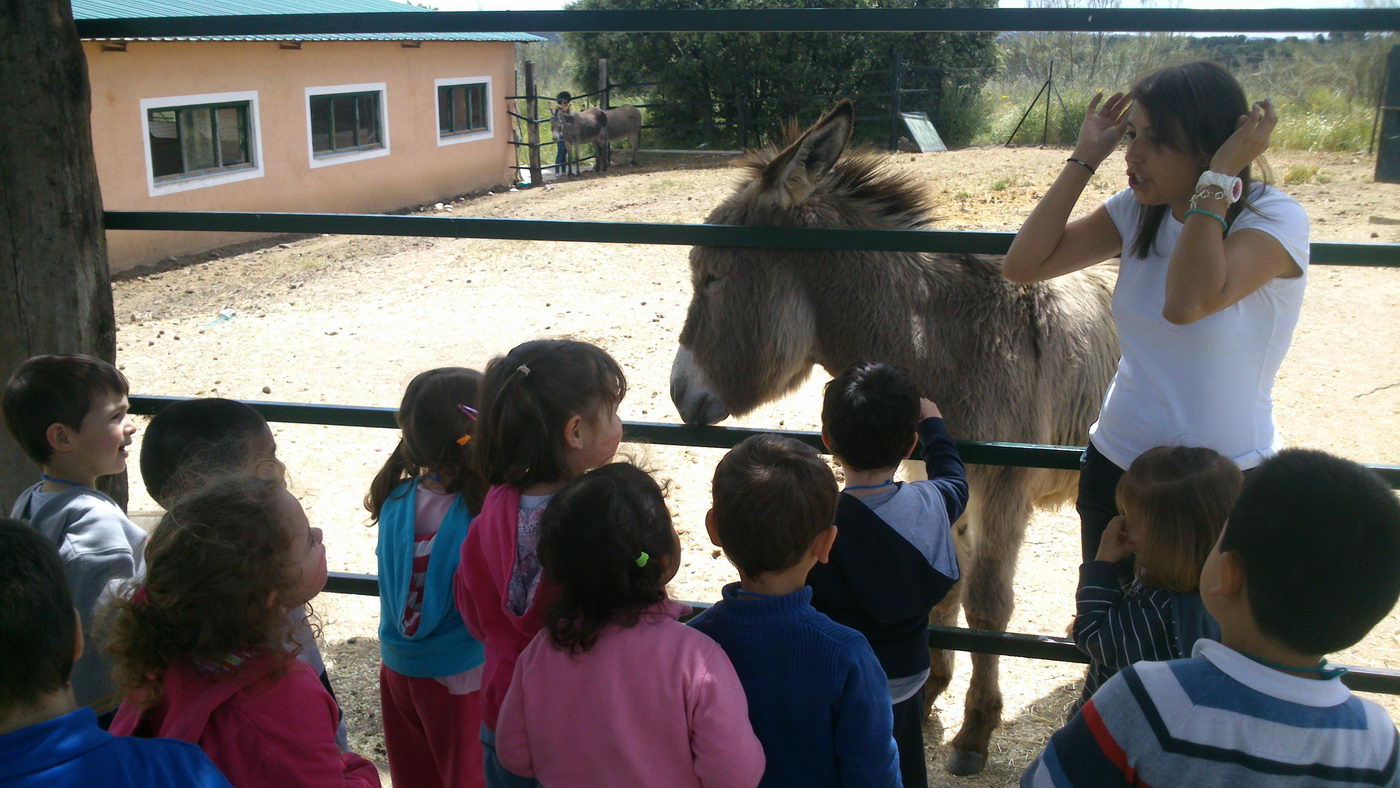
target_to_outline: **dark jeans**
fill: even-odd
[[[563,141],[556,142],[556,156],[554,169],[556,173],[564,173],[567,160],[567,148]]]
[[[1097,552],[1102,535],[1110,521],[1120,513],[1117,508],[1115,497],[1117,485],[1124,471],[1101,454],[1090,442],[1080,460],[1080,476],[1076,508],[1080,516],[1082,557],[1084,563],[1093,560]]]
[[[893,734],[898,750],[900,771],[904,788],[928,788],[923,728],[926,713],[924,703],[924,690],[920,689],[916,694],[901,702],[893,705]]]

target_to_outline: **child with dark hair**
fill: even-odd
[[[1022,786],[1221,785],[1399,785],[1400,734],[1383,708],[1353,695],[1340,679],[1345,669],[1329,668],[1323,655],[1355,644],[1393,608],[1400,593],[1400,502],[1380,477],[1355,463],[1317,451],[1287,449],[1252,471],[1200,576],[1200,595],[1221,628],[1221,642],[1197,640],[1190,659],[1136,663],[1107,681],[1066,726],[1053,735],[1045,751],[1022,776]]]
[[[140,456],[141,478],[149,494],[162,508],[169,509],[182,497],[213,481],[229,476],[254,476],[280,482],[285,481],[285,466],[276,458],[276,441],[268,423],[260,413],[246,403],[220,398],[200,398],[171,403],[153,416],[144,433]],[[305,608],[289,612],[298,649],[297,656],[315,671],[327,692],[336,697]],[[337,742],[342,752],[349,752],[348,735],[342,718],[337,724]]]
[[[399,785],[471,788],[484,784],[481,744],[480,689],[484,647],[467,632],[453,599],[452,582],[472,517],[480,510],[486,482],[469,464],[469,444],[473,434],[481,373],[466,368],[448,367],[421,372],[409,382],[396,415],[401,431],[398,444],[374,480],[364,503],[379,527],[377,550],[380,588],[380,692],[385,743],[392,780]]]
[[[1190,656],[1193,643],[1202,637],[1219,640],[1219,627],[1206,610],[1198,591],[1201,570],[1241,489],[1242,475],[1237,465],[1210,448],[1175,446],[1152,448],[1134,460],[1117,485],[1117,508],[1126,514],[1116,517],[1105,531],[1094,560],[1081,564],[1072,636],[1076,644],[1091,660],[1080,700],[1070,709],[1071,716],[1100,686],[1123,667],[1142,660],[1161,661]],[[1126,591],[1118,583],[1119,563],[1133,555],[1136,577]]]
[[[815,788],[844,785],[900,786],[899,758],[893,736],[888,680],[868,642],[859,632],[835,622],[812,607],[812,589],[805,584],[813,565],[827,561],[838,531],[834,525],[838,496],[834,474],[813,448],[794,439],[775,435],[756,435],[738,444],[718,463],[713,480],[713,505],[706,517],[707,533],[736,567],[741,581],[724,586],[722,600],[695,618],[690,624],[716,640],[730,658],[747,695],[750,718],[768,761],[760,786]]]
[[[485,645],[481,694],[483,755],[487,786],[535,785],[534,780],[512,774],[500,766],[494,743],[498,711],[513,674],[516,658],[542,626],[541,613],[553,591],[543,578],[537,551],[541,515],[552,496],[567,482],[610,461],[623,435],[617,409],[626,391],[626,378],[615,360],[595,345],[569,340],[538,340],[524,343],[488,363],[483,381],[480,415],[472,441],[472,463],[491,486],[462,546],[461,562],[454,579],[454,598],[469,631]]]
[[[614,463],[592,471],[561,489],[542,519],[539,554],[546,576],[559,592],[545,614],[545,627],[521,654],[500,711],[497,744],[502,764],[516,774],[533,776],[546,785],[605,788],[621,785],[745,787],[754,786],[763,773],[764,753],[749,724],[743,689],[725,652],[710,639],[676,621],[689,608],[668,600],[665,588],[680,566],[680,545],[659,486],[647,473],[627,463]],[[588,724],[576,724],[581,709],[587,709]]]
[[[927,786],[923,723],[926,715],[922,689],[930,671],[927,631],[929,612],[941,601],[960,576],[951,527],[967,506],[968,490],[964,466],[935,403],[921,397],[907,371],[884,363],[861,362],[854,365],[826,385],[822,413],[822,439],[845,475],[846,485],[839,498],[835,521],[839,532],[827,562],[814,565],[807,578],[815,608],[866,636],[887,675],[903,787]],[[918,445],[927,470],[927,480],[905,483],[893,481],[898,466]]]
[[[340,752],[335,736],[339,710],[310,667],[296,658],[289,613],[304,606],[326,583],[326,560],[320,530],[310,526],[300,504],[280,483],[270,480],[232,477],[210,483],[183,497],[162,518],[150,539],[148,571],[131,598],[118,603],[110,644],[127,696],[111,726],[116,735],[171,737],[197,744],[239,788],[336,785],[379,786],[375,765],[354,754]]]
[[[91,707],[105,729],[122,697],[111,677],[111,666],[93,629],[96,610],[115,585],[142,572],[145,532],[130,521],[116,501],[96,489],[97,478],[126,470],[127,450],[137,429],[128,414],[128,384],[121,372],[106,362],[87,355],[41,355],[30,358],[18,368],[6,384],[0,404],[9,433],[32,460],[41,467],[41,482],[20,493],[11,510],[11,516],[25,521],[58,548],[73,599],[82,621],[84,638],[89,645],[73,667],[73,691],[78,704]]]
[[[76,706],[70,681],[74,661],[84,648],[82,630],[55,546],[20,520],[4,519],[0,521],[0,639],[0,759],[0,784],[19,788],[85,788],[94,785],[137,788],[158,785],[225,787],[229,784],[199,748],[180,741],[118,738],[100,730],[91,708]]]

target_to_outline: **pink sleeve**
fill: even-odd
[[[526,724],[524,691],[521,686],[523,671],[531,661],[533,644],[524,651],[516,664],[511,685],[502,702],[497,721],[496,736],[496,749],[500,762],[508,771],[523,777],[535,777]]]
[[[764,775],[765,761],[762,746],[753,732],[748,714],[746,696],[730,661],[718,645],[708,641],[701,649],[692,679],[689,710],[694,771],[704,788],[753,788]]]
[[[310,668],[296,660],[285,676],[265,692],[213,715],[199,743],[232,784],[245,788],[250,786],[323,788],[331,786],[353,786],[363,788],[380,788],[379,774],[373,763],[353,753],[340,753],[335,737],[337,708]]]

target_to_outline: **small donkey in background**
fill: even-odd
[[[566,144],[568,151],[568,173],[579,174],[579,146],[586,143],[593,143],[597,152],[595,170],[601,172],[608,170],[608,157],[602,153],[614,139],[627,139],[632,152],[632,164],[637,165],[640,140],[641,114],[636,107],[625,106],[613,109],[605,110],[595,108],[576,112],[563,112],[556,110],[551,118],[555,142]]]

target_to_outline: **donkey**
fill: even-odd
[[[970,255],[695,247],[690,257],[693,292],[671,375],[671,397],[686,424],[711,424],[782,396],[803,382],[817,363],[834,376],[856,361],[884,361],[905,367],[945,415],[952,435],[967,440],[1083,444],[1116,364],[1119,344],[1109,314],[1113,274],[1095,268],[1035,285],[1012,284],[999,275],[999,261]],[[785,149],[754,152],[745,163],[749,174],[705,220],[712,224],[907,229],[929,228],[931,202],[918,180],[889,170],[886,157],[865,150],[844,154],[855,118],[850,101],[844,101]],[[969,627],[1004,631],[1013,608],[1012,579],[1032,506],[1060,504],[1072,498],[1077,483],[1074,472],[995,466],[972,466],[970,509],[954,527],[964,577],[930,618],[935,625],[954,623],[960,596]],[[1002,705],[996,656],[975,654],[963,725],[954,740],[947,767],[954,775],[974,774],[984,767],[992,730],[999,724]],[[948,686],[952,672],[951,654],[935,651],[926,696],[930,704]]]
[[[610,159],[605,152],[613,139],[628,139],[632,152],[632,164],[637,165],[640,140],[641,114],[637,107],[626,106],[607,110],[594,108],[577,112],[563,112],[556,110],[552,116],[553,135],[556,143],[562,142],[567,145],[569,152],[570,172],[578,174],[579,145],[593,143],[597,152],[595,169],[600,172],[607,171]]]

